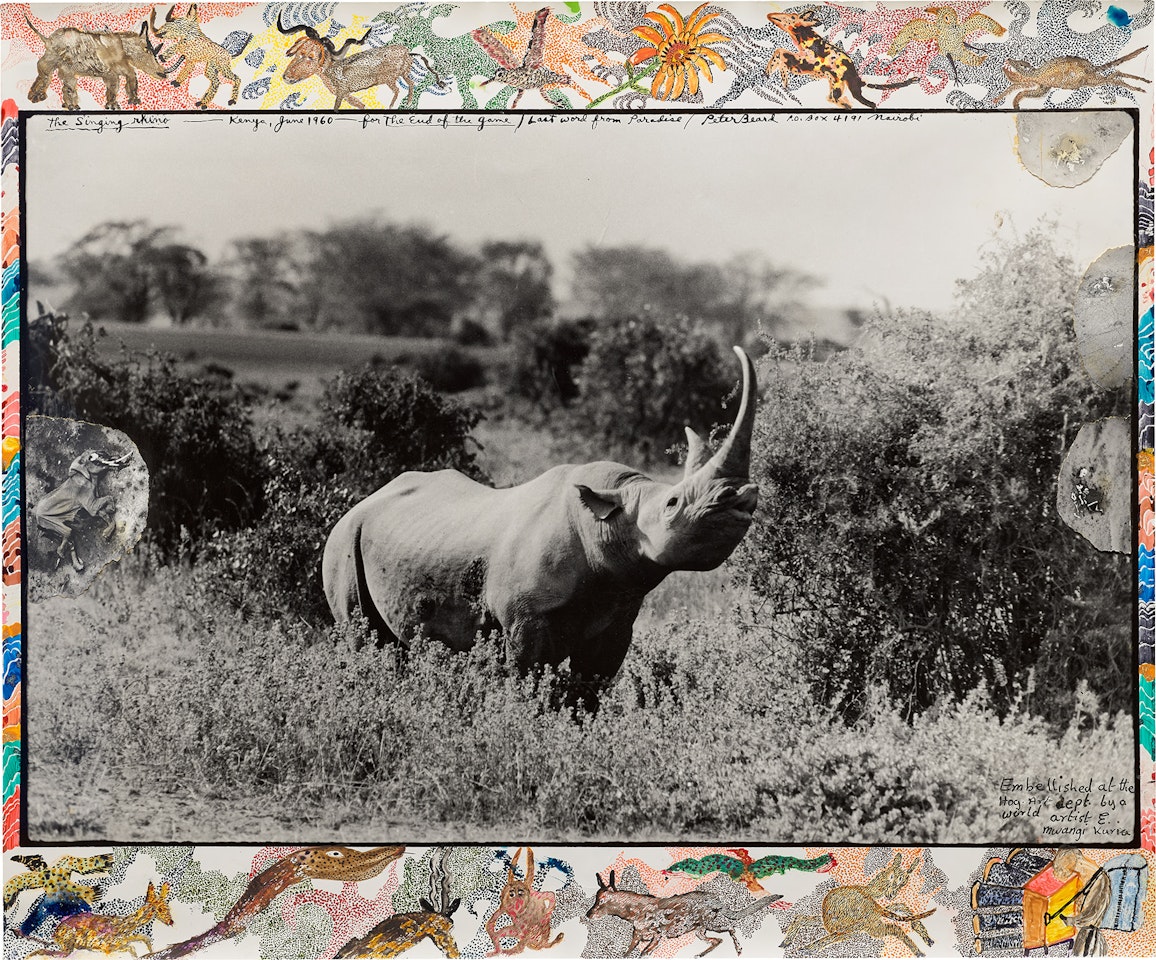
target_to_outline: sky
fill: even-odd
[[[916,306],[939,310],[949,308],[956,279],[974,274],[981,249],[997,236],[1013,238],[1051,217],[1059,247],[1084,266],[1109,247],[1132,243],[1132,142],[1129,138],[1090,182],[1073,189],[1052,188],[1025,171],[1015,154],[1015,118],[1009,113],[852,113],[779,115],[774,122],[713,122],[704,114],[606,118],[478,117],[401,114],[380,116],[371,124],[349,115],[284,115],[298,124],[277,126],[278,115],[71,116],[29,118],[25,231],[29,260],[44,267],[100,221],[142,219],[179,226],[179,236],[216,259],[227,256],[230,241],[375,216],[394,222],[424,224],[466,246],[492,239],[539,239],[555,264],[560,295],[568,294],[570,255],[587,246],[644,245],[664,249],[683,260],[719,262],[749,251],[821,279],[809,302],[833,307]]]

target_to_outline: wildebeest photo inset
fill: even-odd
[[[1066,823],[1005,815],[1006,779],[1109,784],[1120,802],[1085,840],[1128,844],[1135,826],[1134,558],[1118,531],[1131,525],[1133,380],[1083,331],[1133,330],[1131,256],[1098,257],[1135,242],[1131,114],[1088,111],[1121,132],[1086,183],[1060,190],[1022,158],[1025,114],[646,113],[396,114],[145,115],[97,134],[97,116],[27,118],[24,400],[29,412],[122,430],[148,466],[148,521],[142,541],[80,595],[34,598],[27,607],[27,831],[30,841],[464,842],[1069,843]]]

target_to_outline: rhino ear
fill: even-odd
[[[607,520],[617,511],[622,509],[621,498],[616,490],[607,490],[595,491],[583,484],[576,484],[582,504],[601,521]]]

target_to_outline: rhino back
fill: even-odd
[[[527,575],[539,570],[544,559],[540,544],[558,539],[548,531],[566,530],[565,505],[559,502],[560,474],[559,468],[516,488],[494,490],[453,471],[403,474],[357,505],[335,528],[325,549],[326,588],[338,619],[343,598],[347,614],[354,605],[379,614],[394,635],[404,640],[420,624],[430,636],[461,650],[473,644],[476,631],[501,627],[500,610],[507,591],[500,587],[495,600],[494,580],[511,583],[511,567],[522,567]]]

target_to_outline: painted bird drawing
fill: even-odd
[[[1001,24],[982,14],[974,14],[961,21],[958,14],[953,8],[945,7],[928,7],[925,12],[935,17],[933,22],[919,17],[908,23],[896,36],[889,51],[892,56],[899,54],[912,42],[934,43],[948,60],[958,84],[958,63],[971,67],[978,67],[985,62],[988,56],[967,44],[967,37],[972,34],[982,32],[998,37],[1007,32]]]
[[[545,67],[544,60],[546,22],[550,15],[550,7],[537,10],[532,24],[530,41],[526,52],[520,63],[513,52],[487,28],[479,28],[471,32],[472,37],[499,66],[493,77],[483,82],[482,87],[494,82],[515,88],[517,92],[510,107],[516,107],[523,94],[528,90],[570,85],[570,79]]]
[[[744,884],[756,897],[768,893],[759,881],[768,877],[785,873],[789,870],[823,873],[829,872],[837,865],[834,856],[827,854],[808,860],[788,856],[770,855],[754,861],[745,848],[734,848],[727,851],[735,856],[713,854],[697,859],[690,858],[679,861],[664,870],[665,874],[680,872],[702,877],[715,872],[727,873],[735,881]]]

